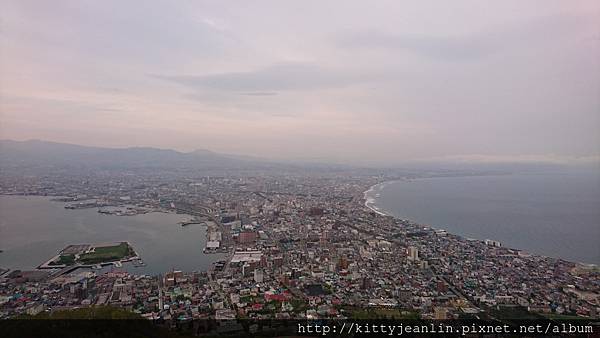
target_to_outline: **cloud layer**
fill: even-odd
[[[361,2],[357,1],[295,1],[223,2],[113,1],[91,2],[62,0],[50,2],[6,0],[0,12],[0,137],[18,139],[34,138],[101,146],[153,146],[183,150],[198,148],[275,158],[327,160],[366,164],[397,164],[422,158],[513,159],[597,158],[600,150],[600,4],[596,1],[498,1],[490,4],[474,1],[400,3],[396,1]]]

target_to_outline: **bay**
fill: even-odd
[[[176,269],[187,271],[199,271],[208,269],[213,262],[223,258],[222,254],[206,254],[202,252],[206,242],[206,228],[199,225],[179,226],[178,222],[189,218],[189,215],[162,213],[156,212],[132,216],[120,216],[99,214],[96,208],[69,210],[64,208],[65,203],[53,201],[48,197],[34,196],[0,196],[0,251],[0,267],[15,269],[31,269],[55,255],[68,244],[88,244],[119,241],[129,241],[144,261],[146,266],[134,268],[130,266],[126,268],[138,274],[149,274],[153,275]]]

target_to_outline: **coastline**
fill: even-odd
[[[378,196],[372,197],[368,195],[372,193],[385,187],[385,185],[396,182],[400,181],[402,180],[391,180],[387,181],[383,181],[375,184],[369,187],[369,189],[363,192],[364,206],[371,210],[379,215],[384,216],[395,217],[382,211],[375,205],[375,197]]]
[[[387,185],[393,183],[405,181],[404,179],[393,180],[383,181],[370,186],[369,189],[363,192],[364,206],[379,215],[396,219],[402,220],[401,218],[385,212],[380,209],[376,204],[375,198],[378,196],[368,196],[382,189]],[[553,256],[530,252],[528,249],[514,248],[509,248],[531,255],[560,260],[571,262],[582,266],[595,268],[600,266],[599,264],[577,261],[559,257],[553,257]],[[448,232],[448,233],[466,240],[471,240],[484,241],[488,239],[482,239],[470,238],[463,235]],[[437,228],[430,225],[426,226],[435,230],[441,230],[448,231],[445,229]],[[421,224],[417,221],[409,220],[413,223]]]

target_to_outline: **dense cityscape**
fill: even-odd
[[[236,173],[221,175],[174,174],[97,171],[80,174],[6,175],[2,177],[0,192],[5,195],[44,195],[64,202],[66,208],[92,208],[124,217],[151,212],[182,213],[192,218],[181,225],[206,227],[206,248],[197,247],[207,253],[224,253],[226,258],[216,262],[206,271],[180,271],[174,269],[155,276],[135,274],[135,270],[120,269],[121,262],[104,262],[116,266],[107,271],[79,268],[75,265],[51,269],[18,270],[2,269],[0,277],[0,318],[47,315],[57,311],[106,305],[126,309],[149,319],[223,319],[246,318],[256,319],[381,318],[412,318],[437,319],[526,317],[535,318],[600,318],[600,272],[597,267],[527,253],[518,249],[508,248],[493,240],[466,239],[439,229],[384,215],[366,205],[366,193],[373,185],[386,181],[452,173],[393,174],[356,171],[328,174],[317,170],[306,174]]]

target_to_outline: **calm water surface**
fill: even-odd
[[[534,253],[581,262],[600,264],[600,173],[532,174],[469,177],[435,178],[385,183],[375,188],[370,194],[379,209],[394,216],[415,221],[471,238],[500,240],[504,246],[522,249]]]
[[[0,251],[0,268],[34,268],[57,253],[68,244],[91,243],[126,240],[130,242],[146,264],[146,266],[132,269],[139,274],[154,274],[163,273],[173,268],[188,271],[205,270],[215,261],[220,259],[224,255],[207,255],[202,252],[206,241],[206,228],[199,225],[180,226],[176,223],[190,217],[186,215],[158,213],[131,216],[118,216],[98,214],[96,208],[73,210],[64,209],[64,203],[51,201],[49,197],[25,196],[0,196]]]

